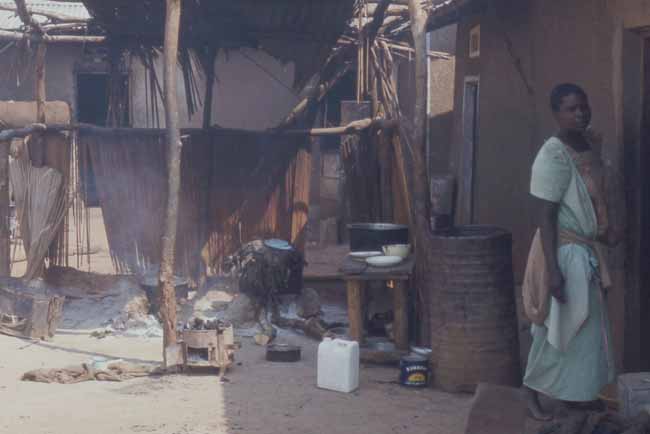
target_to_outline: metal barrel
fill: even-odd
[[[435,387],[451,392],[473,392],[478,384],[483,382],[500,385],[517,386],[521,384],[515,291],[512,267],[512,238],[510,233],[502,229],[488,226],[459,226],[447,234],[434,236],[431,274],[433,294],[430,300],[433,377]]]

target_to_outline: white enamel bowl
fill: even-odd
[[[370,265],[376,267],[389,267],[394,266],[402,262],[403,258],[399,256],[377,256],[373,257],[370,257],[365,260]]]
[[[387,245],[382,248],[384,255],[389,256],[398,256],[402,258],[407,258],[410,253],[411,248],[410,244],[394,244],[392,245]]]

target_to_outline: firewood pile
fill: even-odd
[[[619,415],[614,413],[582,413],[571,416],[565,419],[548,423],[538,431],[538,434],[650,434],[650,415],[644,412],[635,418],[631,419],[626,419]]]

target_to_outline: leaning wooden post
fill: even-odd
[[[166,17],[164,43],[164,99],[166,126],[168,183],[168,194],[162,246],[160,273],[160,289],[162,293],[160,311],[162,318],[164,337],[164,343],[163,354],[165,367],[168,363],[166,350],[176,343],[176,302],[174,282],[175,260],[175,251],[181,171],[181,144],[179,113],[176,89],[177,77],[177,65],[181,9],[181,0],[166,0]]]

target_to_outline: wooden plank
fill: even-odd
[[[349,280],[346,282],[347,290],[349,327],[350,338],[356,341],[361,345],[364,340],[363,302],[363,294],[365,285],[362,281],[356,280]]]
[[[408,281],[393,281],[393,300],[394,320],[393,325],[395,347],[399,350],[405,351],[409,349],[408,324]]]
[[[162,294],[160,309],[164,334],[163,353],[165,367],[167,367],[166,348],[175,345],[177,341],[176,330],[176,302],[174,282],[175,254],[176,234],[177,230],[181,169],[181,144],[179,110],[177,96],[177,69],[180,21],[181,13],[181,0],[166,0],[166,17],[164,43],[164,100],[167,136],[168,193],[161,258],[160,279]]]

